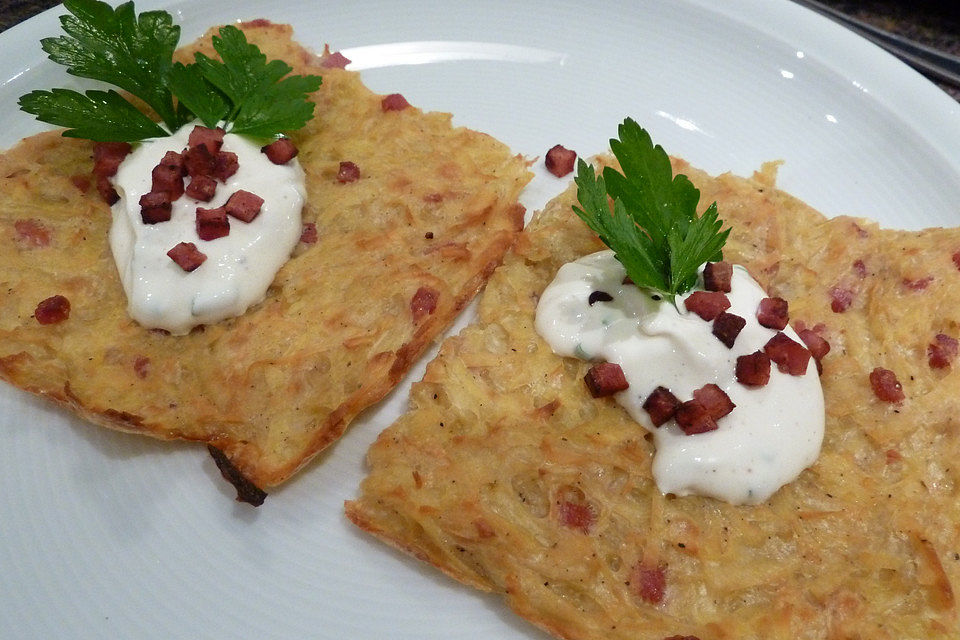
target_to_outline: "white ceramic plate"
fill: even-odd
[[[215,24],[259,17],[295,24],[298,40],[319,50],[327,42],[354,60],[376,92],[401,92],[417,107],[454,112],[454,122],[489,132],[529,157],[540,156],[557,142],[586,154],[602,152],[624,116],[636,117],[667,149],[708,170],[749,173],[765,160],[784,159],[780,184],[826,213],[870,216],[894,226],[954,225],[960,222],[960,106],[888,55],[816,15],[782,0],[673,0],[606,3],[425,0],[411,3],[218,1],[186,4],[140,3],[140,9],[168,6],[183,26],[183,43]],[[92,427],[45,403],[8,387],[0,387],[0,636],[18,638],[471,638],[532,639],[546,636],[512,615],[496,597],[475,593],[377,543],[345,522],[341,503],[355,495],[367,446],[404,408],[410,381],[422,375],[422,361],[402,386],[350,428],[346,436],[257,509],[237,504],[203,448],[154,441]],[[0,35],[0,106],[5,115],[0,147],[43,128],[16,110],[16,97],[32,89],[78,85],[44,57],[36,41],[59,31],[54,9]],[[529,209],[537,208],[566,184],[541,171],[524,198]]]

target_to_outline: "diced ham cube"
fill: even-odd
[[[874,393],[877,398],[885,402],[894,403],[899,403],[903,401],[905,397],[902,386],[894,372],[888,369],[877,367],[869,374],[869,380]]]
[[[19,219],[14,222],[14,227],[16,234],[16,240],[19,246],[40,248],[49,246],[51,239],[51,235],[49,229],[39,221],[34,219]]]
[[[580,531],[586,535],[590,529],[596,521],[596,513],[594,508],[587,500],[582,490],[571,486],[565,486],[560,489],[556,497],[558,519],[563,525]]]
[[[629,387],[622,368],[617,363],[604,362],[591,367],[584,378],[587,387],[593,397],[598,398],[612,395]]]
[[[952,254],[952,260],[954,264],[955,267],[959,270],[960,270],[960,251],[958,251]]]
[[[191,179],[185,190],[186,195],[198,201],[208,202],[214,197],[218,183],[214,177],[205,175],[199,175]]]
[[[425,316],[432,314],[435,311],[439,297],[439,292],[431,287],[421,286],[415,293],[411,299],[410,307],[414,322],[418,321]]]
[[[158,164],[152,171],[152,186],[151,190],[154,192],[165,192],[169,194],[171,202],[176,200],[184,194],[184,186],[183,177],[178,168],[162,164]]]
[[[754,386],[758,387],[766,385],[769,381],[771,364],[770,358],[762,351],[757,351],[751,354],[740,356],[736,359],[735,372],[738,382],[746,386]]]
[[[143,356],[138,356],[133,363],[134,370],[138,378],[144,379],[149,375],[151,362],[149,357]]]
[[[270,161],[275,164],[280,165],[285,164],[297,156],[298,150],[290,138],[279,138],[270,144],[261,148],[261,152],[265,153]]]
[[[560,521],[566,526],[575,529],[579,530],[583,533],[588,533],[595,520],[595,516],[589,504],[581,504],[570,502],[562,502],[558,508]]]
[[[865,263],[862,259],[857,259],[852,263],[853,270],[858,277],[862,279],[868,275],[868,270]]]
[[[802,375],[806,372],[811,354],[805,347],[792,339],[782,332],[778,332],[764,345],[764,351],[771,361],[777,364],[778,369],[782,372],[797,376]]]
[[[639,562],[632,570],[630,576],[630,589],[643,600],[652,604],[659,604],[663,600],[666,584],[665,565],[652,566]]]
[[[261,210],[264,200],[255,194],[244,190],[238,190],[230,196],[224,206],[227,214],[244,222],[249,223],[258,216]]]
[[[718,429],[718,425],[706,407],[696,399],[692,399],[682,403],[678,408],[674,416],[676,422],[686,435],[693,435],[707,432]]]
[[[697,314],[704,320],[708,321],[712,321],[722,312],[730,307],[730,302],[726,295],[722,292],[700,291],[693,291],[684,301],[684,305],[687,310]]]
[[[124,142],[96,142],[93,149],[93,158],[94,162],[93,173],[97,179],[97,190],[103,200],[109,205],[113,205],[119,200],[119,196],[108,178],[116,174],[118,169],[119,165],[132,149],[131,144]]]
[[[213,156],[219,152],[222,146],[225,132],[222,128],[210,128],[198,125],[190,132],[188,140],[188,146],[192,148],[204,146],[209,153]]]
[[[732,264],[724,261],[718,262],[706,262],[703,273],[704,287],[707,291],[715,291],[729,293],[731,290],[731,286],[733,270]]]
[[[304,223],[303,226],[300,241],[305,244],[313,244],[317,242],[318,238],[318,232],[315,223]]]
[[[557,144],[546,152],[545,161],[545,165],[548,171],[557,177],[564,177],[573,171],[577,155],[575,151],[567,149],[561,145]]]
[[[677,397],[668,389],[662,386],[659,386],[654,389],[643,403],[643,407],[649,415],[654,426],[658,427],[673,418],[681,403]]]
[[[714,420],[718,420],[727,415],[737,406],[732,402],[727,394],[717,384],[709,383],[698,389],[693,392],[693,398],[703,406]]]
[[[958,354],[958,340],[946,334],[940,333],[935,336],[934,340],[928,347],[927,353],[929,366],[935,369],[940,369],[950,367],[952,362]]]
[[[236,173],[239,167],[238,158],[236,154],[232,152],[219,151],[215,157],[212,172],[213,177],[222,182],[224,182]]]
[[[341,161],[339,164],[339,168],[337,178],[338,182],[343,183],[349,183],[357,181],[360,177],[360,169],[356,164],[350,161]]]
[[[88,176],[81,174],[76,174],[71,176],[70,175],[70,180],[73,185],[81,192],[86,193],[89,189],[91,185],[90,179]]]
[[[207,256],[203,253],[199,251],[194,243],[181,242],[168,251],[167,255],[186,272],[192,272],[197,268],[206,260]]]
[[[798,335],[811,353],[815,360],[820,361],[829,352],[830,348],[829,342],[814,330],[808,329],[802,329],[798,331]]]
[[[197,208],[196,213],[196,228],[198,236],[203,240],[209,241],[229,235],[229,222],[225,207],[220,207],[213,209]]]
[[[787,326],[788,320],[788,304],[786,300],[778,297],[768,297],[761,300],[756,314],[757,319],[760,325],[769,328],[777,330],[782,330]]]
[[[914,279],[902,278],[901,284],[906,288],[913,291],[920,291],[925,290],[934,279],[934,276],[927,276],[922,278]]]
[[[851,306],[854,296],[854,294],[852,290],[844,288],[838,286],[834,286],[828,291],[831,299],[831,309],[836,313],[841,313],[845,311]]]
[[[188,148],[183,154],[184,160],[184,164],[187,174],[193,178],[201,175],[208,176],[212,176],[215,168],[215,155],[211,153],[205,145]]]
[[[712,328],[713,335],[729,348],[732,348],[739,334],[746,324],[746,320],[740,316],[723,311],[714,320]]]
[[[119,201],[119,195],[113,186],[108,177],[104,176],[97,176],[97,189],[100,196],[108,205],[112,205]]]
[[[396,111],[401,111],[410,106],[407,100],[399,93],[386,95],[381,101],[381,108],[383,112]]]
[[[35,309],[34,316],[38,323],[43,325],[56,324],[64,321],[69,318],[71,306],[69,301],[64,295],[55,295],[41,301]]]
[[[341,53],[337,51],[324,56],[321,62],[320,66],[324,68],[335,68],[344,69],[347,64],[348,64],[352,61],[347,58]]]
[[[183,155],[171,150],[165,153],[159,164],[162,166],[168,167],[174,169],[182,176],[186,175],[186,169]]]
[[[139,203],[141,207],[141,217],[144,224],[155,224],[161,222],[169,221],[171,217],[172,209],[170,194],[164,191],[152,192],[145,194],[140,198]]]
[[[132,150],[132,146],[126,142],[95,142],[93,149],[93,162],[94,160],[93,173],[99,177],[107,177],[114,176],[117,172],[119,165],[123,160]]]
[[[827,326],[824,323],[820,322],[809,328],[818,334],[822,334],[827,330]],[[804,322],[799,319],[795,321],[795,327],[798,332],[806,328],[807,328]]]

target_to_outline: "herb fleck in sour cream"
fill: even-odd
[[[282,165],[272,164],[253,141],[238,135],[228,134],[224,137],[222,150],[238,155],[239,169],[223,184],[218,184],[214,198],[209,202],[198,202],[185,194],[173,202],[171,221],[155,224],[143,224],[139,198],[152,190],[151,173],[167,151],[181,152],[186,146],[193,124],[188,124],[170,137],[146,140],[123,161],[113,181],[120,198],[113,206],[110,244],[127,297],[129,315],[145,327],[164,329],[174,334],[184,334],[197,325],[211,323],[243,314],[248,307],[261,301],[279,268],[287,261],[301,234],[301,210],[305,200],[305,174],[296,159]],[[240,189],[259,195],[264,201],[259,215],[248,224],[231,218],[229,235],[210,241],[200,240],[196,230],[196,209],[221,207],[229,196]],[[188,273],[167,256],[167,252],[180,242],[193,242],[208,259],[194,271]]]
[[[815,361],[811,358],[806,375],[792,376],[772,367],[768,385],[748,388],[735,378],[736,357],[758,351],[777,332],[759,325],[755,312],[766,294],[741,266],[734,266],[729,311],[748,321],[731,350],[711,333],[711,324],[685,309],[682,295],[675,305],[631,284],[623,284],[626,272],[612,251],[601,251],[563,266],[540,298],[536,316],[536,329],[558,355],[620,364],[630,387],[614,396],[633,418],[653,434],[656,450],[652,466],[654,479],[663,493],[709,496],[735,504],[755,504],[765,501],[783,485],[797,478],[818,456],[824,433],[824,403]],[[656,429],[642,405],[656,386],[668,387],[680,400],[691,399],[693,391],[710,382],[721,387],[737,407],[717,422],[717,430],[687,436],[672,419]],[[797,334],[788,326],[783,332],[800,343]],[[595,296],[592,306],[589,302],[592,292],[603,291],[611,296]]]

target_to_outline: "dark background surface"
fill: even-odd
[[[820,1],[847,14],[939,50],[960,56],[960,0],[913,0],[909,1],[891,0],[864,0],[860,1],[838,0],[822,0]],[[60,3],[49,0],[0,0],[0,32],[34,15]],[[960,88],[937,83],[954,98],[960,101]],[[113,5],[118,0],[109,0]]]

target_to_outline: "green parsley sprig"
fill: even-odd
[[[37,116],[39,120],[67,128],[63,135],[101,141],[134,141],[163,136],[198,118],[211,128],[224,121],[228,131],[266,138],[303,127],[312,116],[314,105],[307,96],[321,86],[320,76],[288,75],[293,69],[282,60],[269,61],[256,45],[248,43],[242,31],[232,25],[221,28],[212,43],[222,62],[197,53],[194,62],[187,65],[172,62],[181,31],[166,11],[150,11],[137,14],[131,1],[114,8],[99,0],[66,0],[63,5],[71,13],[60,18],[65,35],[42,39],[41,46],[53,61],[65,66],[71,75],[102,81],[140,98],[160,119],[166,130],[113,89],[81,92],[67,89],[37,90],[20,97],[20,109]]]
[[[652,289],[671,301],[696,285],[698,268],[705,262],[721,260],[729,229],[721,231],[723,221],[719,220],[716,203],[711,204],[701,216],[696,214],[701,192],[681,173],[674,177],[668,156],[660,145],[654,146],[648,132],[629,117],[618,128],[619,139],[609,141],[623,173],[606,166],[599,177],[590,164],[579,158],[576,178],[579,206],[573,206],[575,212],[615,254],[636,286]]]

